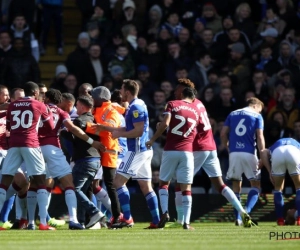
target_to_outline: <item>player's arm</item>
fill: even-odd
[[[144,121],[139,121],[141,122],[137,122],[133,123],[134,128],[133,129],[128,131],[124,130],[114,130],[112,133],[113,138],[125,137],[126,138],[137,138],[142,136],[144,131]]]
[[[228,135],[230,130],[229,126],[223,126],[223,127],[220,134],[221,144],[219,149],[221,150],[225,150],[224,149],[228,148]]]
[[[45,127],[49,127],[50,129],[54,129],[55,127],[55,126],[52,113],[49,108],[49,107],[41,103],[42,107],[41,105],[41,120],[43,123]]]
[[[267,170],[269,174],[270,178],[271,181],[274,186],[274,184],[273,179],[271,174],[271,170],[270,157],[271,157],[269,149],[264,149],[260,151],[260,160],[262,164]]]
[[[146,146],[149,148],[152,147],[153,143],[164,133],[166,129],[169,125],[171,120],[171,114],[169,113],[165,113],[164,116],[163,121],[161,121],[157,127],[157,129],[155,133],[150,140],[146,142]]]
[[[260,152],[265,149],[265,141],[263,133],[263,130],[261,129],[257,129],[256,131],[257,145]]]
[[[99,141],[95,141],[86,134],[83,130],[78,127],[74,125],[70,119],[66,119],[68,120],[64,120],[64,124],[65,126],[68,130],[69,131],[77,137],[88,143],[95,148],[98,149],[103,152],[104,150],[105,152],[105,148]]]

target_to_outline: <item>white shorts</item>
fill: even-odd
[[[14,147],[9,149],[4,161],[2,172],[3,175],[14,175],[18,170],[23,162],[24,161],[25,162],[28,176],[41,175],[46,174],[44,159],[40,148],[17,147]]]
[[[153,151],[151,150],[147,150],[142,152],[138,152],[128,151],[120,164],[117,169],[117,173],[127,178],[128,180],[131,176],[133,180],[143,180],[150,181],[152,178],[151,164],[151,160],[153,156]]]
[[[222,173],[219,160],[217,154],[216,150],[212,151],[197,151],[193,152],[194,158],[194,175],[196,175],[202,167],[210,179],[212,177],[218,177],[222,176]]]
[[[231,180],[243,181],[242,180],[242,174],[244,173],[248,180],[260,180],[260,170],[258,167],[258,161],[257,156],[249,153],[243,152],[233,152],[229,154],[229,168],[227,174],[226,179]]]
[[[46,164],[47,178],[57,178],[59,179],[67,175],[72,174],[72,170],[68,162],[67,161],[62,149],[52,145],[43,145],[45,146],[41,146],[41,148]]]
[[[272,170],[272,175],[277,176],[284,176],[286,172],[287,171],[288,171],[290,175],[300,175],[300,150],[295,147],[291,145],[285,145],[277,148],[273,151],[271,156]]]
[[[192,184],[193,182],[194,170],[194,159],[193,154],[192,152],[182,151],[163,151],[162,155],[162,159],[159,176],[160,180],[164,181],[166,182],[171,181],[172,178],[176,178],[178,183],[187,184]]]

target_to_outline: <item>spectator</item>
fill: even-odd
[[[233,16],[228,15],[224,17],[223,16],[222,22],[222,26],[223,30],[216,33],[214,37],[214,41],[216,42],[218,41],[222,41],[226,40],[227,37],[230,29],[234,27],[234,21],[232,17]]]
[[[287,138],[292,136],[292,132],[293,130],[287,127],[287,122],[286,118],[282,112],[280,111],[275,111],[272,115],[270,119],[271,121],[275,121],[279,123],[280,127],[279,139],[280,138]]]
[[[159,110],[163,107],[165,107],[166,103],[166,97],[164,91],[160,90],[156,90],[153,95],[153,100],[152,104],[147,107],[148,109],[150,121],[151,122],[156,119],[156,118],[159,114],[160,111]]]
[[[59,89],[63,88],[64,81],[67,75],[68,75],[68,71],[65,65],[57,65],[55,72],[55,76],[50,86],[52,88]]]
[[[255,33],[256,28],[254,22],[251,18],[251,9],[249,4],[247,3],[241,3],[236,9],[236,25],[237,27],[240,31],[245,33],[250,40],[251,41],[253,40]]]
[[[53,19],[54,23],[54,27],[56,39],[57,53],[60,55],[64,54],[63,53],[63,43],[62,32],[63,18],[62,20],[63,14],[63,0],[38,0],[38,5],[41,10],[42,8],[42,16],[43,20],[42,25],[42,32],[41,39],[40,54],[43,55],[46,53],[47,44],[48,38],[48,34],[49,32],[52,19]]]
[[[206,20],[206,27],[211,29],[213,32],[215,34],[220,31],[222,30],[222,25],[221,18],[217,13],[215,7],[212,3],[206,3],[203,7],[202,13],[202,17]]]
[[[171,83],[167,81],[163,81],[162,83],[161,81],[160,88],[165,94],[166,100],[166,102],[170,101],[174,99],[173,93],[173,89],[174,90],[172,85]]]
[[[296,120],[294,123],[293,132],[293,138],[299,142],[300,142],[300,120]]]
[[[205,86],[200,97],[200,99],[204,105],[206,109],[209,116],[210,116],[214,113],[213,111],[215,108],[215,95],[213,87],[210,85],[206,85],[208,86]]]
[[[129,54],[129,51],[126,45],[124,44],[120,44],[117,48],[115,57],[111,60],[108,66],[110,71],[113,66],[118,65],[122,67],[123,71],[123,76],[125,79],[129,79],[134,77],[135,73],[135,70],[134,63]]]
[[[195,85],[196,90],[201,93],[204,87],[205,86],[209,84],[208,78],[207,75],[207,71],[211,68],[212,68],[210,55],[207,51],[203,51],[203,52],[198,53],[197,59],[198,59],[192,67],[190,71],[189,70],[189,75],[188,77]]]
[[[75,75],[71,74],[68,74],[64,79],[63,85],[59,88],[57,89],[61,91],[59,92],[65,93],[69,93],[73,95],[76,99],[78,97],[77,92],[78,87],[78,83]]]
[[[293,58],[293,51],[291,45],[287,40],[283,40],[280,44],[278,61],[280,64],[282,68],[286,68],[290,67],[291,63],[291,61]]]
[[[191,42],[190,34],[189,30],[187,28],[183,27],[179,32],[178,37],[178,41],[181,48],[182,54],[183,54],[189,57],[192,57],[194,52],[194,45],[192,41]]]
[[[179,20],[179,17],[177,12],[170,12],[167,17],[167,22],[164,23],[164,25],[169,32],[175,37],[178,37],[180,31],[183,27]]]
[[[160,49],[160,51],[164,52],[167,51],[168,45],[171,42],[172,36],[168,29],[163,24],[160,29],[158,35],[157,41]]]
[[[206,22],[204,18],[196,18],[193,29],[193,40],[195,41],[196,45],[200,44],[200,43],[202,40],[202,33],[204,30],[206,26]]]
[[[297,99],[299,99],[300,95],[300,48],[297,48],[295,53],[295,57],[291,60],[290,66],[288,68],[289,71],[291,72],[293,81],[297,96]]]
[[[117,48],[119,45],[124,43],[123,41],[123,37],[121,32],[114,32],[112,35],[111,41],[108,42],[102,52],[103,64],[105,68],[107,68],[109,63],[114,57],[116,53]]]
[[[39,59],[39,52],[38,43],[32,31],[31,32],[31,27],[28,26],[25,17],[21,14],[17,14],[14,18],[13,23],[10,27],[10,33],[12,38],[22,38],[24,42],[25,48],[30,54],[31,52],[34,58],[35,58],[38,63]]]
[[[275,111],[281,111],[284,115],[287,122],[287,127],[293,130],[294,122],[298,119],[299,115],[299,109],[298,109],[296,104],[295,103],[295,90],[292,88],[288,88],[283,92],[282,101],[272,108],[268,114],[267,118],[269,121]]]
[[[90,93],[93,88],[94,87],[90,84],[88,83],[84,83],[80,85],[78,89],[78,96],[86,95],[87,96],[91,96]]]
[[[292,1],[288,0],[276,0],[276,4],[278,8],[278,15],[281,19],[285,21],[287,25],[283,35],[285,35],[287,31],[289,31],[293,29],[297,29],[299,23],[297,17],[296,12],[293,8],[293,4]]]
[[[149,17],[148,19],[148,23],[147,28],[148,26],[147,33],[148,35],[152,35],[156,37],[158,33],[160,25],[161,25],[162,17],[162,11],[159,5],[153,5],[150,9],[148,13]]]
[[[100,59],[101,49],[100,45],[96,44],[92,44],[89,49],[88,52],[88,56],[87,56],[83,59],[81,63],[81,67],[80,71],[75,74],[77,77],[80,84],[87,82],[93,85],[93,87],[99,86],[101,84],[104,72],[101,60]]]
[[[176,68],[176,79],[187,78],[188,78],[188,70],[183,66],[180,67],[180,66]],[[172,84],[173,86],[174,88],[177,83],[177,81]]]
[[[78,37],[78,44],[75,50],[69,54],[66,60],[65,64],[70,74],[75,74],[81,70],[81,64],[84,59],[88,55],[88,51],[90,44],[90,38],[87,32],[81,32]]]
[[[8,23],[11,24],[16,15],[22,13],[22,14],[24,17],[31,30],[33,29],[34,20],[36,8],[36,0],[9,0],[9,8],[8,13],[9,19]]]
[[[105,76],[102,81],[102,82],[101,86],[103,86],[107,88],[110,92],[113,92],[115,89],[113,79],[109,76]],[[118,66],[113,66],[116,67],[120,67]]]
[[[97,44],[103,47],[105,46],[107,42],[105,36],[105,34],[101,34],[100,28],[99,28],[97,23],[96,22],[92,22],[87,25],[87,32],[89,35],[90,39],[90,43],[93,44]]]
[[[252,83],[250,87],[251,90],[255,93],[255,97],[262,101],[263,102],[265,106],[267,106],[269,99],[269,93],[268,86],[265,80],[265,72],[261,70],[255,70],[252,77]]]
[[[5,31],[1,31],[3,32],[0,32],[0,65],[1,65],[3,61],[7,56],[11,50],[12,48],[11,42],[11,38],[9,32]]]
[[[40,71],[37,63],[34,57],[29,53],[28,53],[24,47],[24,41],[20,38],[15,38],[12,50],[8,57],[4,59],[1,69],[1,83],[6,86],[10,89],[18,87],[22,87],[25,83],[29,81],[40,82]]]
[[[133,59],[136,59],[137,57],[137,53],[136,51],[138,47],[137,40],[137,31],[135,26],[131,24],[129,24],[122,27],[122,32],[125,44],[126,44],[129,49],[130,54]]]
[[[158,89],[158,84],[150,80],[150,72],[148,66],[144,65],[139,65],[139,66],[137,69],[137,76],[138,80],[142,82],[143,87],[143,91],[148,94],[149,97],[151,98],[156,90]]]
[[[123,68],[119,65],[115,65],[111,67],[110,72],[111,77],[112,75],[113,84],[113,88],[115,88],[120,89],[122,86],[123,81],[124,77],[124,72]]]

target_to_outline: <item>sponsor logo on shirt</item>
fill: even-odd
[[[134,110],[133,113],[134,118],[138,118],[139,117],[139,113],[138,110]]]
[[[241,142],[236,142],[236,147],[237,149],[241,149],[245,148],[245,144]]]

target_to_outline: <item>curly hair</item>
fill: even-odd
[[[45,97],[49,98],[50,102],[56,105],[57,104],[62,102],[62,95],[60,91],[56,89],[50,89],[45,93]]]
[[[183,86],[185,87],[189,87],[194,89],[195,87],[194,83],[190,80],[186,78],[181,78],[179,79],[178,80],[178,84]]]

